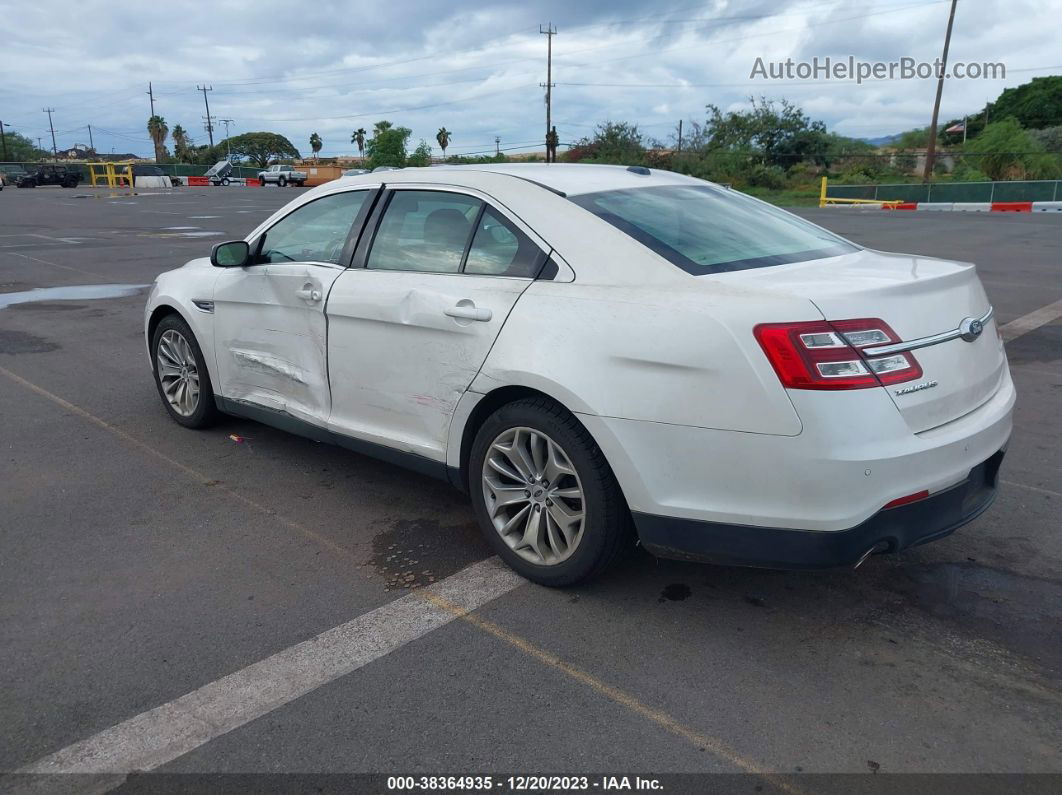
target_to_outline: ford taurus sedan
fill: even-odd
[[[677,174],[638,167],[532,164],[398,170],[342,178],[299,196],[249,234],[158,278],[146,304],[145,331],[156,382],[165,409],[180,425],[200,429],[224,411],[445,478],[468,493],[483,531],[498,554],[523,576],[548,586],[588,580],[635,540],[658,556],[780,568],[854,566],[873,553],[893,552],[949,534],[990,506],[1009,434],[1015,394],[993,312],[972,264],[867,250],[813,224],[735,191]]]

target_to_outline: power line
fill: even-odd
[[[957,0],[951,0],[951,6],[944,40],[941,69],[936,90],[923,173],[923,182],[929,182],[933,172],[933,162],[935,155],[939,111],[944,82],[951,37],[956,9]]]
[[[552,38],[557,32],[550,21],[544,30],[540,24],[539,33],[547,36],[547,79],[544,85],[545,89],[546,130],[545,141],[547,156],[546,158],[547,162],[551,162],[550,154],[551,130],[551,94],[553,85],[552,80]],[[540,84],[541,88],[544,84]]]
[[[214,146],[213,137],[213,129],[212,118],[210,112],[207,92],[213,90],[212,84],[210,87],[197,85],[197,90],[202,91],[206,109],[205,128],[208,133],[209,139],[210,147],[212,150]]]
[[[56,161],[58,159],[55,132],[52,120],[52,113],[54,112],[54,108],[43,108],[42,111],[48,114],[49,122],[49,127],[51,134],[53,145],[53,156]]]

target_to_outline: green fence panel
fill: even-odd
[[[993,182],[969,182],[967,183],[936,183],[931,185],[927,201],[941,203],[959,202],[974,203],[991,201]]]
[[[876,199],[884,201],[920,202],[926,201],[927,191],[927,185],[916,184],[894,184],[878,185]]]
[[[827,185],[827,197],[940,203],[963,202],[975,203],[1041,201],[1062,201],[1062,180],[1039,180],[1035,181],[961,182],[908,183],[872,185]]]
[[[876,186],[870,185],[834,186],[828,184],[828,196],[836,198],[859,199],[874,199],[874,193]]]
[[[1017,181],[1013,182],[996,182],[993,201],[1002,202],[1049,201],[1053,201],[1057,187],[1057,181]]]

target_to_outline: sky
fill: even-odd
[[[351,131],[385,119],[412,129],[411,149],[422,138],[434,147],[440,125],[453,132],[448,154],[492,153],[499,146],[509,152],[539,150],[545,133],[546,38],[539,26],[553,25],[553,120],[563,143],[577,141],[606,120],[635,122],[646,136],[668,142],[679,120],[703,122],[708,102],[730,111],[747,107],[749,95],[788,99],[839,134],[870,138],[928,125],[937,80],[888,80],[858,85],[852,80],[752,80],[755,61],[836,59],[933,61],[941,53],[950,0],[707,0],[702,2],[609,0],[474,0],[369,2],[250,0],[150,3],[145,0],[0,0],[0,118],[9,129],[51,145],[46,106],[51,108],[59,149],[89,143],[88,124],[97,150],[150,155],[148,82],[152,83],[156,110],[172,128],[179,122],[198,144],[206,143],[203,85],[215,119],[230,119],[231,135],[268,129],[286,135],[305,156],[313,131],[323,138],[322,156],[357,154]],[[1040,75],[1062,74],[1062,52],[1057,41],[1062,0],[958,0],[949,61],[1005,63],[1006,79],[946,81],[941,108],[942,120],[976,112],[1003,90]],[[215,143],[225,138],[225,124],[215,122]]]

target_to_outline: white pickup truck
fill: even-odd
[[[308,175],[304,172],[295,170],[293,166],[281,164],[270,166],[267,170],[259,172],[258,179],[261,186],[268,184],[273,183],[281,187],[291,184],[302,187],[305,183]]]

